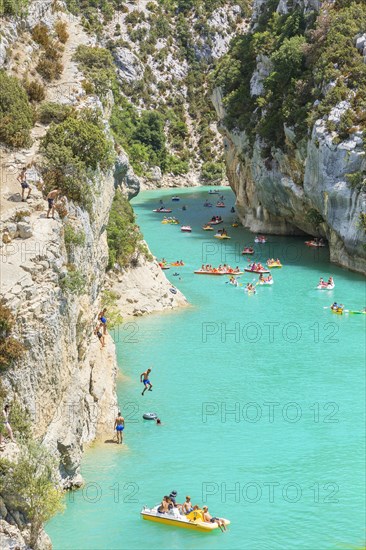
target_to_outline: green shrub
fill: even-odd
[[[85,243],[85,235],[84,231],[80,230],[76,231],[71,223],[67,223],[64,228],[64,239],[66,248],[69,255],[70,255],[74,247],[83,246]]]
[[[111,329],[121,324],[123,320],[122,315],[121,315],[117,305],[117,301],[120,297],[115,291],[105,290],[102,294],[102,299],[103,307],[106,307],[108,312],[108,328]]]
[[[44,102],[40,107],[38,111],[38,118],[40,122],[44,124],[48,124],[52,122],[58,123],[62,122],[72,114],[73,110],[71,106],[58,103],[50,102]]]
[[[17,340],[11,334],[15,324],[15,320],[10,309],[6,307],[4,303],[0,301],[0,371],[5,370],[12,365],[13,362],[21,358],[24,352],[24,346]]]
[[[346,174],[346,179],[351,188],[360,190],[364,188],[366,188],[366,174],[365,172],[357,171],[359,172],[350,173]]]
[[[109,250],[109,256],[108,269],[112,269],[116,263],[122,267],[129,264],[135,253],[141,253],[147,257],[148,251],[142,240],[142,236],[138,227],[135,223],[135,218],[133,210],[127,199],[120,191],[116,191],[111,208],[107,229],[107,238]]]
[[[43,175],[46,191],[56,187],[69,198],[89,211],[91,204],[91,183],[94,177],[95,170],[99,167],[103,170],[107,170],[112,167],[114,160],[114,154],[112,145],[107,139],[99,123],[91,120],[88,112],[85,117],[81,111],[77,118],[70,117],[58,124],[52,123],[46,135],[41,142],[41,151],[44,155],[45,161],[43,168]]]
[[[204,163],[201,170],[201,177],[202,181],[209,183],[216,183],[221,181],[223,177],[224,169],[224,164],[210,161]]]
[[[136,10],[132,10],[125,18],[125,24],[129,24],[133,26],[134,27],[138,24],[145,21],[145,17],[144,12]]]
[[[42,83],[38,81],[34,80],[30,81],[26,81],[24,84],[28,97],[30,100],[36,102],[43,101],[45,97],[45,89]]]
[[[104,48],[81,45],[76,50],[73,58],[78,64],[88,81],[94,85],[94,91],[101,96],[105,95],[113,85],[116,80],[113,58],[111,52]]]
[[[312,209],[308,210],[305,216],[306,221],[313,225],[316,230],[318,228],[320,224],[324,222],[324,219],[322,215],[315,209],[311,208]]]
[[[2,493],[5,501],[11,503],[11,508],[21,510],[30,524],[30,538],[29,543],[32,548],[36,548],[39,535],[44,523],[57,513],[63,511],[63,492],[55,487],[57,466],[56,461],[44,447],[31,441],[22,450],[17,463],[10,468],[5,468],[6,473],[2,481]]]
[[[27,147],[31,145],[30,132],[33,125],[33,113],[27,95],[25,91],[16,78],[9,76],[2,70],[0,70],[0,140],[7,145],[15,147]]]
[[[63,292],[80,296],[85,293],[86,284],[85,277],[81,271],[75,270],[69,272],[67,275],[60,280],[60,287]]]
[[[26,13],[26,9],[28,5],[28,0],[0,0],[0,16],[6,15],[7,16],[21,16]]]
[[[172,155],[168,155],[166,162],[166,172],[170,172],[174,175],[179,175],[187,173],[189,170],[189,163],[187,160],[183,160],[176,156]]]

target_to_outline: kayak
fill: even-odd
[[[171,209],[163,208],[159,209],[154,209],[153,212],[162,213],[171,213],[172,211]]]
[[[181,231],[184,232],[191,232],[192,230],[190,226],[181,226]]]
[[[335,284],[334,283],[329,285],[328,284],[322,285],[323,284],[318,284],[316,288],[322,290],[331,290],[335,288]]]
[[[366,314],[366,311],[349,311],[350,314]]]
[[[242,252],[242,255],[249,254],[254,254],[254,249],[249,247],[245,248],[244,248]]]
[[[178,508],[174,508],[162,514],[158,511],[160,505],[156,505],[155,507],[151,508],[144,506],[140,513],[143,519],[171,526],[178,527],[187,528],[194,531],[207,532],[212,532],[219,528],[219,525],[215,522],[204,522],[204,512],[199,509],[193,511],[186,515],[185,514],[181,514]],[[225,525],[229,525],[230,521],[224,518],[219,518],[224,521]]]
[[[215,236],[214,234],[214,238],[221,239],[221,240],[226,239],[231,239],[231,237],[227,235],[216,234]]]
[[[305,244],[310,247],[324,247],[326,246],[325,243],[321,243],[313,241],[305,241]]]
[[[254,294],[256,293],[256,289],[249,289],[245,287],[244,290],[244,292],[247,292],[249,294],[253,293]]]
[[[256,269],[254,270],[247,268],[244,269],[245,272],[254,273],[261,273],[266,274],[271,272],[268,270],[262,269],[264,270],[258,270]]]
[[[330,308],[332,313],[339,314],[343,314],[344,311],[343,308],[339,308],[335,309]]]
[[[232,276],[241,275],[245,272],[241,271],[237,272],[229,271],[213,271],[199,270],[195,270],[194,272],[195,274],[210,275],[222,276],[223,275],[230,275]]]

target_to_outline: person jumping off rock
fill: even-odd
[[[141,381],[144,385],[145,386],[143,391],[142,392],[142,396],[143,396],[148,386],[150,386],[149,387],[148,391],[152,391],[152,385],[149,379],[149,374],[151,371],[151,369],[148,369],[140,375],[140,383]]]

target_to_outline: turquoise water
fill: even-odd
[[[244,244],[253,243],[253,235],[243,229],[225,225],[233,239],[222,243],[200,228],[216,212],[231,221],[236,215],[228,213],[235,196],[225,188],[226,209],[202,208],[208,190],[179,190],[180,203],[171,202],[172,191],[143,192],[132,202],[153,254],[171,261],[183,259],[186,266],[165,272],[170,280],[188,297],[191,307],[138,319],[115,332],[121,376],[118,386],[119,403],[126,420],[125,445],[97,444],[86,452],[82,469],[87,484],[84,490],[68,495],[66,512],[53,519],[47,528],[56,549],[218,549],[319,549],[356,548],[363,546],[365,509],[365,315],[334,315],[326,308],[334,299],[345,304],[346,309],[357,310],[366,305],[364,278],[330,264],[328,249],[312,250],[303,245],[304,238],[270,237],[268,244],[256,246],[262,263],[270,256],[279,257],[285,266],[272,272],[275,281],[273,287],[257,287],[257,294],[249,296],[225,283],[226,278],[193,275],[202,263],[245,265],[247,260],[238,254]],[[197,534],[140,520],[139,513],[143,504],[153,505],[172,490],[178,491],[178,503],[189,493],[194,503],[206,503],[211,513],[231,519],[228,533]],[[172,214],[192,226],[192,234],[182,234],[177,226],[160,225],[161,215],[152,212],[161,198],[174,209]],[[152,364],[153,391],[141,396],[140,373]],[[337,287],[332,291],[314,290],[320,276],[333,275]],[[164,425],[160,426],[141,418],[145,411],[157,411]],[[253,281],[253,275],[247,274],[240,281]]]

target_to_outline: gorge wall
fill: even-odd
[[[336,96],[337,80],[345,82],[347,69],[342,67],[337,75],[326,76],[330,71],[324,63],[315,83],[309,69],[313,54],[310,50],[323,26],[329,33],[328,11],[332,12],[332,3],[308,2],[287,2],[283,0],[276,2],[254,1],[251,29],[245,43],[234,42],[216,77],[216,82],[220,84],[214,91],[213,100],[220,122],[219,128],[223,136],[225,161],[230,184],[236,194],[238,215],[244,226],[255,232],[287,235],[306,234],[325,237],[329,241],[331,261],[356,271],[366,272],[365,221],[365,182],[366,168],[364,131],[365,89],[352,82]],[[362,65],[366,59],[366,36],[361,23],[352,30],[347,52],[353,49],[352,56]],[[307,131],[298,131],[298,121],[289,113],[282,114],[280,121],[277,113],[301,107],[301,118],[306,108],[310,112],[327,102],[326,109],[313,119]],[[308,53],[308,60],[301,60],[298,72],[288,75],[285,67],[280,65],[278,50],[284,49],[284,64],[296,67],[298,58],[291,59],[291,48],[298,45],[301,57]],[[306,87],[310,83],[318,88],[317,98],[314,102]],[[288,92],[292,87],[294,96],[303,94],[304,99],[294,101]],[[280,77],[288,88],[280,94],[276,91],[281,89]],[[355,107],[351,100],[356,96],[364,98]],[[271,23],[272,31],[277,44],[270,43]],[[277,37],[273,21],[278,21]],[[332,90],[335,97],[328,99]],[[334,11],[339,10],[341,6],[334,6]],[[331,43],[334,52],[337,45]],[[357,8],[364,11],[360,3]],[[237,75],[229,74],[236,70]]]

